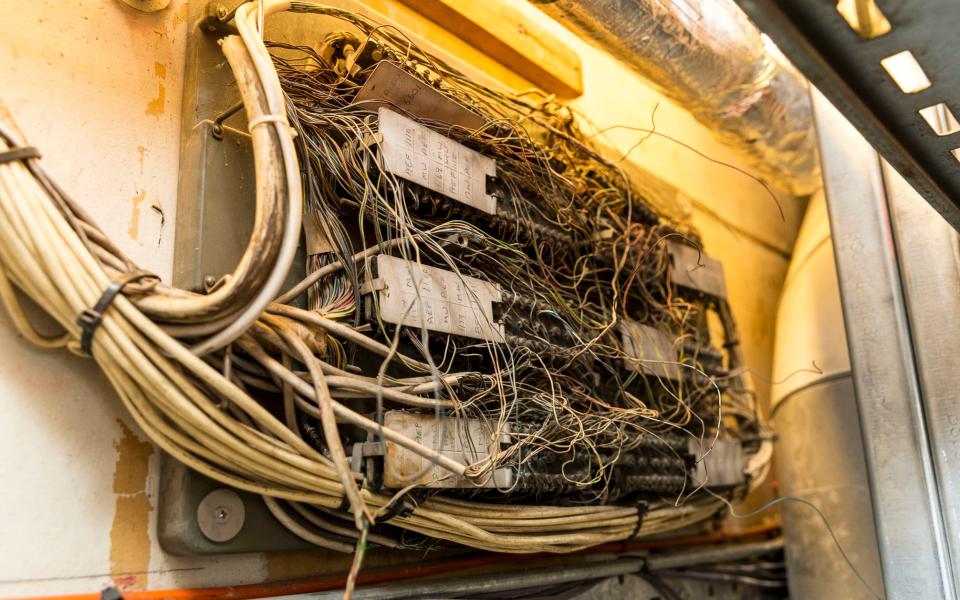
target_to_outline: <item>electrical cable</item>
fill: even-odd
[[[685,492],[689,443],[699,448],[691,460],[701,462],[721,439],[752,436],[761,441],[747,449],[745,490],[757,487],[768,471],[771,448],[744,375],[733,316],[726,303],[684,293],[671,281],[666,239],[677,236],[696,244],[696,237],[665,224],[637,197],[621,168],[589,147],[566,108],[478,86],[398,33],[344,10],[309,3],[268,0],[242,4],[233,16],[239,33],[222,38],[221,47],[241,93],[253,147],[257,201],[253,235],[235,270],[204,295],[144,280],[124,285],[89,336],[91,356],[103,370],[138,426],[164,451],[207,478],[263,496],[272,514],[298,537],[324,547],[356,553],[358,570],[365,543],[397,544],[373,525],[395,498],[348,457],[347,444],[367,439],[414,454],[431,483],[468,482],[464,490],[425,487],[423,495],[388,521],[421,543],[427,539],[505,553],[566,552],[676,529],[709,518],[723,505],[700,489]],[[136,267],[44,172],[36,156],[0,163],[0,295],[19,330],[33,343],[80,352],[84,331],[77,318]],[[496,159],[500,212],[488,220],[389,173],[371,140],[379,133],[368,109],[350,104],[370,68],[359,63],[368,45],[448,97],[473,107],[485,122],[477,131],[427,123],[459,142]],[[384,255],[451,271],[475,305],[478,296],[468,277],[488,282],[503,293],[502,311],[503,340],[458,338],[385,323],[361,286]],[[269,54],[258,19],[285,11],[339,17],[365,34],[365,41],[333,34],[329,60],[313,49],[291,48],[285,59]],[[289,291],[280,290],[294,261],[304,215],[318,219],[335,252],[309,260],[315,269]],[[631,358],[623,342],[621,326],[628,319],[675,336],[676,361]],[[440,436],[458,440],[468,461],[383,422],[384,408],[432,417]],[[678,491],[652,494],[641,504],[618,472],[632,459],[639,474],[675,468],[656,477],[680,483]],[[66,333],[52,337],[41,336],[23,314],[14,287],[33,299]],[[713,351],[705,320],[711,310],[720,314],[727,352]],[[23,136],[0,118],[0,153],[25,147]],[[324,523],[313,511],[352,516],[356,537]],[[498,444],[480,453],[470,422]],[[676,364],[680,377],[651,376],[650,368]],[[482,488],[509,471],[511,484]],[[426,323],[422,302],[407,307]],[[290,305],[307,292],[310,309]]]

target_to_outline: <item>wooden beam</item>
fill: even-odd
[[[567,99],[583,94],[582,67],[579,56],[536,20],[525,15],[515,4],[516,0],[400,0],[405,4],[547,92]]]

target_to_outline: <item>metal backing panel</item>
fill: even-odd
[[[875,0],[893,27],[889,33],[864,41],[839,14],[833,1],[805,0],[737,0],[741,7],[828,99],[836,106],[891,165],[956,228],[960,228],[960,164],[950,151],[960,146],[960,134],[938,137],[917,111],[944,101],[951,106],[955,115],[960,113],[960,61],[956,61],[956,37],[960,24],[960,4],[954,0]],[[880,60],[905,50],[910,50],[934,85],[911,95],[903,93],[880,64]]]
[[[209,31],[205,22],[208,6],[205,2],[189,3],[187,49],[181,129],[180,164],[174,256],[173,284],[182,288],[202,290],[209,283],[234,270],[249,240],[255,216],[255,183],[252,150],[248,134],[244,132],[244,114],[242,110],[225,122],[220,137],[213,136],[214,119],[240,100],[237,87],[217,41],[226,31]],[[161,469],[159,488],[158,537],[166,550],[176,554],[211,554],[307,548],[311,546],[291,534],[274,519],[258,496],[241,493],[246,510],[244,527],[236,537],[224,543],[211,542],[201,533],[197,523],[197,507],[206,494],[221,486],[165,457],[168,465]],[[303,278],[305,264],[301,251],[287,280],[288,285]]]
[[[885,587],[889,598],[955,598],[935,478],[931,459],[905,307],[878,156],[864,139],[821,93],[813,92],[815,122],[819,132],[825,184],[849,349],[852,365]]]
[[[294,536],[275,520],[260,496],[244,492],[237,492],[243,505],[243,522],[239,532],[228,540],[220,542],[212,541],[201,530],[199,514],[203,500],[213,491],[223,489],[223,485],[196,473],[169,456],[164,456],[162,460],[157,524],[159,541],[164,550],[175,555],[219,554],[315,548],[312,545]]]

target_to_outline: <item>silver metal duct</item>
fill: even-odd
[[[823,512],[854,565],[874,589],[882,589],[881,569],[872,506],[848,351],[826,204],[823,193],[812,196],[798,236],[778,309],[774,354],[771,414],[778,436],[774,451],[781,493],[811,501]],[[857,600],[874,598],[845,563],[818,514],[807,506],[791,502],[782,505],[782,521],[788,550],[786,554],[790,597],[796,600],[835,598]]]
[[[545,3],[541,0],[536,5],[583,38],[599,45],[627,64],[691,112],[726,142],[742,150],[752,161],[758,172],[772,183],[797,195],[808,195],[821,186],[807,86],[802,77],[767,45],[759,32],[732,0],[560,0]]]

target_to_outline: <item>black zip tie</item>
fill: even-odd
[[[35,158],[40,159],[41,155],[38,149],[32,146],[21,146],[6,151],[0,152],[0,164],[4,164],[10,162],[21,161]]]
[[[104,313],[127,284],[140,279],[150,277],[157,278],[157,276],[149,272],[141,270],[135,270],[122,275],[117,279],[111,282],[92,309],[85,309],[79,316],[76,321],[82,330],[80,343],[82,351],[88,355],[92,354],[92,344],[93,336],[102,321]]]
[[[383,515],[376,519],[376,524],[386,523],[398,516],[406,517],[413,513],[418,503],[408,499],[408,494],[405,494],[388,505]]]
[[[638,535],[642,526],[645,514],[647,512],[648,504],[646,501],[639,501],[636,503],[637,519],[636,524],[632,532],[626,537],[624,541],[630,541]]]

